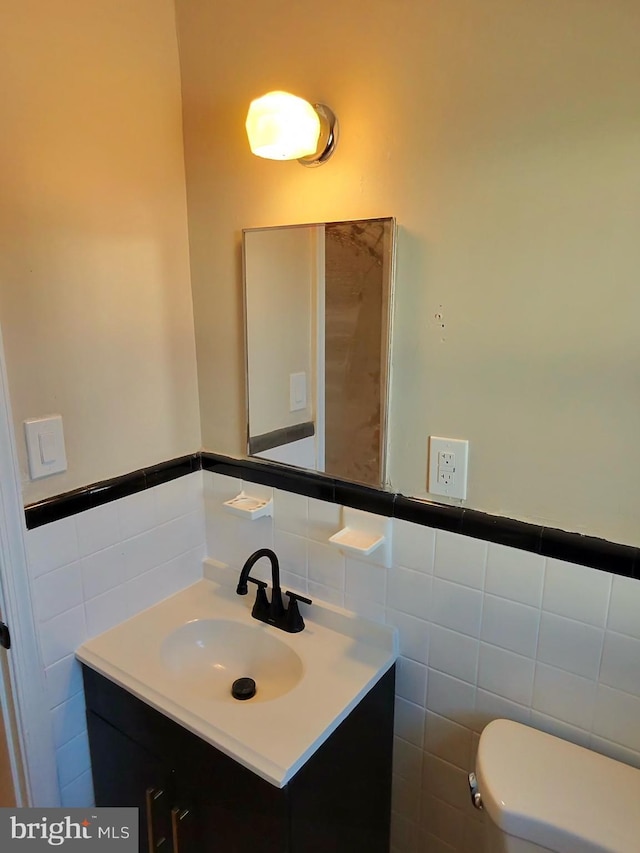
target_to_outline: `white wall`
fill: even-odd
[[[257,0],[248,8],[199,0],[177,0],[182,75],[191,254],[204,447],[233,455],[243,452],[244,430],[239,246],[242,227],[395,215],[400,226],[391,426],[391,479],[394,487],[408,494],[424,495],[428,434],[470,439],[469,506],[492,512],[638,545],[640,404],[634,365],[640,359],[637,219],[640,212],[637,105],[640,99],[640,4],[561,0],[542,6],[533,0],[367,2],[287,3]],[[315,170],[252,157],[245,138],[244,119],[251,98],[277,87],[329,104],[339,116],[342,137],[330,163]]]
[[[190,289],[181,116],[180,77],[173,0],[58,0],[28,0],[3,4],[0,13],[0,71],[3,81],[0,145],[0,311],[25,503],[194,451],[200,443],[192,309]],[[63,415],[69,469],[66,473],[29,483],[21,421],[53,413]]]
[[[27,532],[26,541],[30,584],[42,665],[46,679],[62,806],[77,807],[92,805],[93,797],[81,670],[73,654],[83,642],[201,578],[205,546],[201,471]]]
[[[365,617],[393,624],[399,629],[401,655],[398,665],[394,759],[392,853],[466,853],[480,848],[481,816],[470,804],[466,774],[473,768],[479,734],[490,719],[504,717],[522,721],[640,768],[640,583],[585,567],[401,521],[393,520],[393,564],[390,570],[376,564],[375,554],[363,561],[345,557],[326,540],[340,528],[340,506],[204,472],[208,555],[239,570],[250,553],[260,547],[274,547],[280,559],[282,586],[354,610]],[[248,494],[274,498],[274,518],[250,522],[222,512],[221,503],[243,489]],[[270,581],[264,566],[255,569]]]
[[[313,420],[313,385],[315,370],[312,359],[312,323],[316,320],[312,310],[313,281],[317,265],[315,227],[305,228],[251,231],[245,235],[246,303],[247,356],[250,436],[256,436],[289,426]],[[306,373],[307,405],[302,409],[290,412],[290,373]]]

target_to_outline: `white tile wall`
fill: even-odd
[[[387,570],[372,556],[358,561],[347,557],[326,542],[340,527],[340,507],[203,471],[28,533],[27,540],[34,605],[47,681],[63,804],[90,805],[92,795],[80,673],[72,653],[80,642],[200,577],[206,528],[207,554],[239,570],[248,556],[259,547],[274,547],[280,558],[283,584],[312,597],[341,605],[398,627],[401,655],[398,663],[392,835],[392,853],[470,853],[480,845],[481,817],[470,805],[465,774],[472,768],[480,732],[489,720],[501,715],[525,722],[640,767],[640,582],[401,521],[393,521],[393,566]],[[242,491],[274,499],[274,517],[251,522],[225,513],[220,505]],[[255,569],[268,580],[266,564]]]
[[[73,653],[81,643],[200,578],[205,550],[205,534],[202,472],[198,472],[92,510],[28,531],[26,539],[33,606],[48,691],[62,802],[64,806],[89,806],[93,800],[81,673]]]
[[[392,840],[392,853],[471,853],[481,846],[482,816],[470,806],[466,773],[473,768],[480,731],[491,719],[508,716],[640,767],[640,583],[587,568],[401,521],[393,521],[393,568],[384,570],[373,555],[365,560],[346,559],[326,541],[341,526],[338,506],[274,490],[274,518],[251,523],[222,513],[220,503],[242,490],[252,494],[257,489],[249,483],[204,472],[208,555],[239,569],[255,547],[276,547],[291,581],[314,597],[346,606],[398,627],[401,653],[397,671]]]

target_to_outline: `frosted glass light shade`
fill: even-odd
[[[318,114],[312,105],[303,99],[285,92],[273,91],[251,102],[246,121],[246,127],[251,151],[256,155],[267,159],[290,160],[308,156],[316,153],[321,126]]]

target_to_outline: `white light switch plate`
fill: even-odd
[[[290,373],[290,411],[292,412],[305,409],[307,405],[306,372]]]
[[[37,479],[67,470],[67,464],[61,415],[54,415],[44,418],[30,419],[24,422],[25,435],[29,465],[30,476],[32,480]]]
[[[440,495],[465,500],[467,493],[468,441],[434,436],[429,436],[429,443],[428,482],[427,486],[428,492],[435,495]]]

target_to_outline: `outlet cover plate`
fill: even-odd
[[[427,489],[429,493],[462,500],[466,500],[467,490],[468,450],[469,441],[465,440],[447,438],[435,436],[429,436],[429,452]]]

